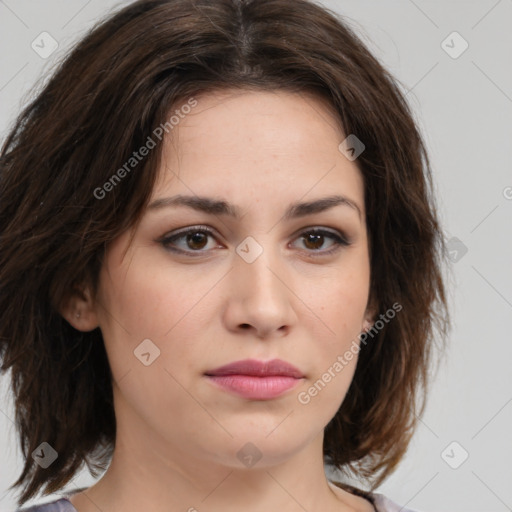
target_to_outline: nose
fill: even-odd
[[[229,330],[235,332],[249,331],[260,338],[277,337],[286,335],[297,321],[297,317],[294,307],[296,300],[290,280],[290,272],[285,272],[285,264],[278,263],[275,258],[269,258],[270,251],[265,251],[252,263],[245,262],[241,257],[235,256],[234,267],[230,273],[229,290],[227,305],[225,311],[224,320]]]

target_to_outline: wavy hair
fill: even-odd
[[[377,486],[392,472],[405,453],[419,415],[423,412],[433,348],[438,340],[444,341],[449,324],[442,265],[447,253],[437,216],[428,154],[412,112],[396,79],[380,64],[344,18],[308,0],[139,0],[113,13],[90,30],[65,57],[45,85],[19,115],[6,138],[0,154],[0,371],[10,370],[17,432],[24,459],[23,471],[11,488],[22,486],[21,505],[43,488],[47,495],[64,487],[85,462],[94,477],[107,467],[113,453],[116,429],[110,369],[100,329],[80,333],[59,315],[60,305],[89,282],[95,290],[106,245],[138,222],[149,200],[159,167],[161,140],[134,170],[99,199],[98,187],[102,187],[168,118],[169,112],[200,93],[225,89],[278,90],[313,93],[329,101],[345,134],[355,134],[366,146],[357,160],[365,185],[366,220],[371,251],[370,299],[382,313],[398,302],[403,310],[382,327],[367,346],[362,347],[353,381],[339,410],[324,430],[324,462]],[[58,458],[47,468],[40,467],[30,456],[44,440],[58,452]]]

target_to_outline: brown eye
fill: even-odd
[[[322,246],[325,240],[324,241],[324,237],[322,234],[318,234],[310,233],[311,234],[303,235],[304,242],[307,248],[309,249],[316,250],[321,249]]]
[[[302,233],[299,238],[302,243],[305,250],[313,256],[317,256],[328,255],[335,252],[341,248],[341,246],[347,246],[351,244],[345,236],[340,233],[323,229],[312,229]],[[325,249],[325,244],[329,240],[332,242]]]
[[[197,232],[192,234],[186,235],[186,242],[188,247],[195,250],[199,249],[203,249],[206,245],[208,240],[208,235],[203,232]]]
[[[178,253],[187,254],[193,256],[199,256],[210,251],[212,249],[219,246],[210,242],[210,248],[208,245],[210,240],[215,240],[214,233],[209,229],[205,227],[193,227],[164,237],[159,241],[167,250]]]

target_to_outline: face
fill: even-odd
[[[118,430],[136,442],[152,443],[155,453],[240,467],[239,451],[250,441],[262,455],[260,466],[282,462],[318,439],[344,399],[356,366],[358,335],[366,324],[370,273],[362,175],[354,162],[348,160],[337,148],[345,138],[327,104],[312,96],[280,92],[227,92],[197,96],[198,105],[172,131],[173,138],[166,141],[159,176],[148,208],[132,236],[127,231],[110,245],[101,271],[95,309],[112,369]],[[239,369],[230,377],[212,376],[213,370],[233,362],[250,359],[262,362],[279,359],[298,369],[296,377],[276,376],[249,376]],[[176,196],[189,197],[188,204],[177,204]],[[342,357],[349,350],[353,358]]]

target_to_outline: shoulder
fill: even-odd
[[[397,504],[385,496],[381,494],[375,493],[369,493],[369,495],[377,512],[413,512],[412,510],[403,507]]]
[[[401,506],[391,500],[382,494],[364,491],[351,485],[341,482],[331,481],[331,483],[342,489],[351,493],[357,496],[362,497],[369,501],[372,505],[375,511],[376,512],[415,512],[411,510]]]
[[[17,509],[13,512],[77,512],[73,506],[70,501],[65,498],[61,498],[39,505],[34,505],[29,507]]]

